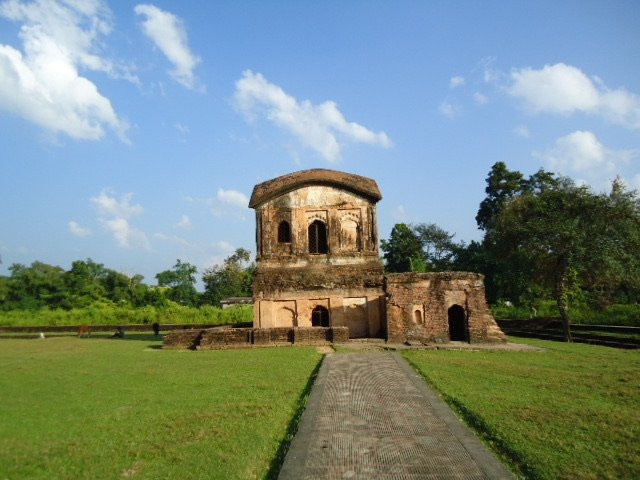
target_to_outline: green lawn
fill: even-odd
[[[500,352],[430,351],[408,351],[404,355],[443,396],[448,403],[491,444],[523,477],[549,479],[640,479],[640,351],[626,351],[606,347],[535,340],[518,340],[523,342],[547,348],[546,352]]]
[[[0,340],[0,479],[106,479],[110,478],[183,479],[196,478],[245,479],[266,477],[272,462],[277,461],[282,442],[321,357],[314,348],[290,347],[222,351],[169,351],[157,349],[161,343],[150,335],[129,334],[125,340],[98,338],[48,338],[44,340]]]

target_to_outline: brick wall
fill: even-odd
[[[408,273],[388,275],[385,280],[386,302],[387,336],[389,342],[399,343],[412,340],[435,342],[446,342],[450,341],[449,318],[449,309],[454,306],[462,311],[466,322],[464,335],[469,342],[503,342],[507,339],[495,322],[486,302],[484,289],[483,274],[460,272],[439,272],[437,273]]]
[[[163,347],[178,349],[214,349],[245,348],[255,346],[296,345],[324,345],[332,343],[348,342],[349,334],[347,327],[302,327],[300,328],[272,328],[262,329],[240,328],[197,330],[191,330],[167,334],[164,338]]]

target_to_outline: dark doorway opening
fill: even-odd
[[[324,254],[328,253],[327,230],[325,223],[319,220],[316,220],[308,226],[309,249],[309,253],[314,254]]]
[[[449,336],[451,341],[469,341],[467,319],[466,313],[463,307],[459,305],[454,305],[448,309]]]
[[[278,243],[291,243],[291,230],[289,222],[283,220],[278,226]]]
[[[329,327],[329,313],[328,309],[324,307],[319,305],[314,308],[312,312],[312,327]]]

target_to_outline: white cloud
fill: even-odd
[[[536,70],[530,68],[514,69],[511,73],[511,84],[507,89],[508,94],[523,99],[526,108],[533,113],[552,113],[568,115],[578,112],[600,115],[610,122],[634,129],[640,129],[640,96],[621,88],[614,90],[607,88],[602,81],[596,78],[590,78],[578,68],[561,63],[553,65],[545,65],[542,69]]]
[[[133,193],[124,194],[119,200],[112,196],[110,196],[107,190],[103,190],[98,197],[92,197],[92,201],[97,207],[102,215],[120,217],[128,219],[129,217],[140,215],[144,210],[142,206],[138,204],[132,205],[130,202],[133,196]]]
[[[519,136],[525,138],[530,138],[530,132],[527,126],[523,125],[519,125],[515,127],[514,132]]]
[[[213,243],[213,247],[218,251],[220,251],[224,253],[231,253],[235,251],[235,247],[230,243],[226,241],[222,240]]]
[[[24,50],[19,50],[10,45],[0,44],[0,108],[10,111],[54,133],[62,132],[73,138],[95,140],[102,139],[107,127],[116,132],[123,141],[128,141],[125,135],[128,125],[116,113],[109,99],[102,95],[94,83],[79,74],[79,68],[104,72],[113,77],[126,78],[137,83],[136,77],[97,54],[100,38],[110,32],[110,13],[107,7],[98,0],[90,2],[68,1],[63,4],[52,0],[41,0],[30,3],[22,3],[16,0],[8,0],[0,5],[0,16],[21,24],[19,35],[22,41]]]
[[[182,229],[188,229],[192,228],[192,224],[191,220],[188,216],[183,214],[180,220],[175,226]]]
[[[169,12],[150,4],[139,4],[134,9],[136,14],[147,17],[142,22],[142,28],[144,32],[162,52],[175,67],[168,72],[172,78],[187,88],[194,89],[198,82],[193,70],[202,60],[192,52],[188,45],[187,33],[182,19]]]
[[[622,168],[632,160],[640,155],[640,150],[615,150],[607,147],[600,142],[596,135],[589,131],[576,131],[556,140],[554,146],[544,152],[533,152],[535,156],[545,161],[549,169],[574,178],[583,183],[587,183],[597,189],[606,189],[617,175],[621,174]]]
[[[217,199],[225,203],[241,207],[247,207],[249,202],[249,198],[243,193],[238,191],[232,190],[225,190],[219,187],[217,194]]]
[[[86,237],[90,235],[91,235],[92,231],[88,228],[83,227],[81,226],[76,222],[72,220],[68,222],[68,226],[71,233],[76,236],[81,237]]]
[[[454,89],[465,84],[465,80],[464,77],[460,76],[455,76],[450,79],[449,86],[450,89]]]
[[[460,107],[448,101],[444,101],[439,108],[440,113],[449,118],[453,118],[460,113]]]
[[[163,241],[171,242],[172,243],[176,243],[184,246],[193,247],[194,245],[189,242],[185,239],[181,237],[173,235],[167,235],[161,232],[158,232],[153,235],[153,237]]]
[[[338,137],[346,140],[389,148],[393,144],[385,132],[376,133],[355,122],[348,122],[333,101],[327,101],[319,105],[312,104],[309,100],[300,101],[284,92],[279,86],[269,83],[261,74],[246,70],[241,79],[236,82],[235,103],[237,107],[249,120],[260,114],[295,136],[306,146],[314,150],[331,163],[340,160],[342,144]]]
[[[488,103],[489,102],[489,98],[485,95],[479,92],[475,92],[473,95],[474,101],[479,105],[484,105]]]
[[[392,212],[392,218],[397,222],[402,222],[406,221],[407,217],[406,210],[405,212],[405,207],[402,205],[398,205]]]
[[[179,123],[177,123],[176,122],[175,127],[181,134],[185,135],[191,132],[188,126],[183,125]]]
[[[141,214],[144,210],[142,206],[138,204],[133,205],[130,203],[133,193],[124,194],[119,200],[113,196],[108,191],[103,190],[100,195],[91,199],[92,203],[98,208],[99,216],[99,220],[103,227],[113,235],[119,245],[123,247],[141,246],[142,248],[149,249],[149,243],[146,234],[133,226],[130,222],[130,218]]]

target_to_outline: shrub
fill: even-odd
[[[578,324],[599,325],[640,326],[640,304],[613,304],[601,310],[590,308],[585,304],[580,304],[569,308],[572,323]],[[503,305],[491,307],[494,316],[497,320],[508,319],[526,319],[530,318],[532,312],[527,308],[520,306],[507,307]],[[550,300],[545,300],[540,303],[540,307],[537,311],[535,316],[540,317],[558,317],[559,315],[555,302]]]
[[[21,310],[4,311],[0,312],[0,325],[9,326],[32,326],[92,325],[116,325],[164,323],[195,323],[226,324],[244,322],[251,322],[253,318],[253,306],[241,306],[225,309],[207,305],[199,308],[183,306],[173,302],[168,302],[168,306],[159,308],[151,306],[139,307],[124,306],[106,302],[97,302],[88,307],[68,310],[44,308],[29,311]]]

